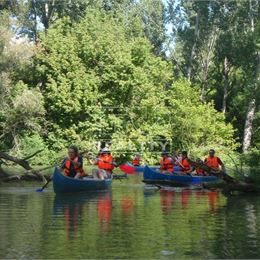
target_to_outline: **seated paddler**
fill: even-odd
[[[83,160],[82,156],[80,156],[78,152],[78,148],[75,146],[73,145],[68,148],[68,157],[65,158],[62,163],[61,168],[61,169],[65,176],[66,176],[77,179],[82,177],[86,174],[85,173],[83,169]]]
[[[102,149],[97,158],[95,162],[95,163],[98,167],[98,171],[96,171],[97,176],[100,180],[101,179],[111,178],[112,172],[113,174],[113,169],[115,168],[116,164],[113,159],[113,157],[109,148],[106,147]]]
[[[162,173],[165,172],[173,173],[174,171],[174,161],[171,157],[167,151],[162,151],[162,157],[160,163],[160,170]]]
[[[136,153],[132,161],[132,165],[135,166],[140,166],[141,162],[141,157],[140,153]]]
[[[217,171],[221,170],[225,172],[226,171],[225,166],[221,159],[215,155],[215,151],[214,149],[210,149],[209,152],[209,154],[207,158],[205,158],[204,163],[205,165],[214,170]]]
[[[180,163],[181,171],[182,174],[191,174],[192,170],[192,168],[189,163],[188,159],[188,155],[187,151],[182,151],[181,155],[182,155]]]

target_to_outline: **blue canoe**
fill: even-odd
[[[135,166],[130,163],[128,163],[129,165],[134,167],[136,172],[144,172],[146,165],[142,166]],[[160,168],[160,166],[148,166],[150,169],[155,170],[159,170]],[[180,167],[178,166],[174,166],[174,171],[180,171]]]
[[[81,179],[76,179],[64,176],[65,175],[61,174],[57,167],[55,170],[53,176],[53,188],[55,193],[63,193],[78,192],[82,192],[95,191],[104,190],[108,189],[111,185],[112,181],[112,178],[103,180],[101,180],[85,177],[87,178]]]
[[[180,173],[170,174],[161,173],[148,167],[145,167],[143,178],[144,178],[144,182],[150,184],[165,184],[173,186],[184,186],[199,185],[206,182],[217,182],[218,178],[215,176],[201,176],[181,175]]]

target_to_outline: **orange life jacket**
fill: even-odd
[[[204,170],[200,168],[196,168],[196,174],[199,175],[204,175]]]
[[[174,172],[174,164],[173,160],[169,157],[165,158],[162,158],[160,162],[161,167],[159,168],[163,171]]]
[[[181,170],[181,171],[186,172],[190,171],[191,168],[189,163],[187,159],[188,158],[183,158],[185,159],[181,159],[181,165],[182,163]]]
[[[102,154],[98,157],[98,161],[97,164],[99,169],[107,170],[108,171],[112,171],[114,168],[113,162],[113,158],[112,155],[108,154]]]
[[[219,170],[219,165],[220,167],[219,161],[220,159],[219,158],[214,156],[215,157],[212,157],[208,156],[210,157],[206,158],[205,162],[207,166],[216,170]]]
[[[71,162],[68,158],[65,163],[64,168],[65,176],[69,176],[70,174],[70,170]],[[74,168],[77,173],[81,173],[80,174],[82,177],[85,173],[82,167],[80,166],[75,166],[74,164]],[[75,157],[73,161],[76,162],[78,162],[78,157]]]
[[[140,166],[140,157],[136,157],[132,160],[132,164],[135,166]]]

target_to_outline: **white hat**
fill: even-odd
[[[110,153],[110,152],[109,148],[106,147],[102,149],[101,152],[102,153]]]

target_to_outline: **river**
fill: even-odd
[[[0,258],[17,258],[21,259],[36,258],[68,259],[73,258],[116,258],[125,259],[133,258],[137,259],[212,258],[260,258],[260,201],[257,196],[235,196],[227,197],[216,191],[210,191],[179,189],[172,188],[161,190],[151,186],[145,186],[141,181],[141,176],[136,175],[122,181],[115,180],[111,191],[87,194],[56,196],[51,186],[41,194],[34,191],[40,184],[10,184],[0,187]]]

